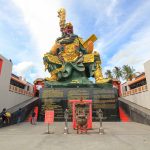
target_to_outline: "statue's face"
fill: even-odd
[[[66,26],[64,30],[64,33],[68,35],[72,34],[73,32],[73,27],[71,26]]]

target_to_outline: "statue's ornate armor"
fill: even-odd
[[[63,62],[73,62],[77,60],[80,55],[79,51],[76,50],[77,47],[79,47],[79,42],[77,38],[76,38],[73,43],[64,45],[64,49],[61,53],[60,51],[60,55],[59,53],[60,57],[65,61]]]

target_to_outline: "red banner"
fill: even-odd
[[[52,124],[54,121],[54,111],[52,110],[48,110],[46,111],[45,112],[45,123]]]

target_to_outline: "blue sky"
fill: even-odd
[[[143,63],[150,59],[150,49],[149,51],[150,43],[150,0],[133,0],[135,1],[127,0],[78,0],[0,0],[0,54],[9,59],[12,59],[13,63],[13,73],[22,76],[32,83],[36,78],[48,76],[47,71],[45,74],[42,59],[44,53],[48,52],[54,43],[55,39],[60,36],[59,25],[59,20],[57,16],[57,10],[63,6],[67,12],[67,22],[72,22],[74,28],[74,32],[86,40],[92,33],[96,34],[99,39],[95,43],[95,49],[99,51],[101,55],[103,70],[111,69],[115,66],[120,66],[127,64],[134,67],[138,73],[138,71],[144,71]]]

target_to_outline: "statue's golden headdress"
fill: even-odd
[[[63,30],[67,27],[72,27],[73,29],[73,25],[70,23],[72,22],[66,23],[66,12],[64,8],[60,8],[58,11],[58,16],[60,19],[59,23],[61,32],[63,32]]]
[[[64,8],[60,8],[58,11],[58,17],[60,18],[60,22],[59,23],[61,31],[64,29],[66,22],[66,12]]]
[[[64,27],[73,27],[73,26],[71,22],[67,23],[66,23]]]

